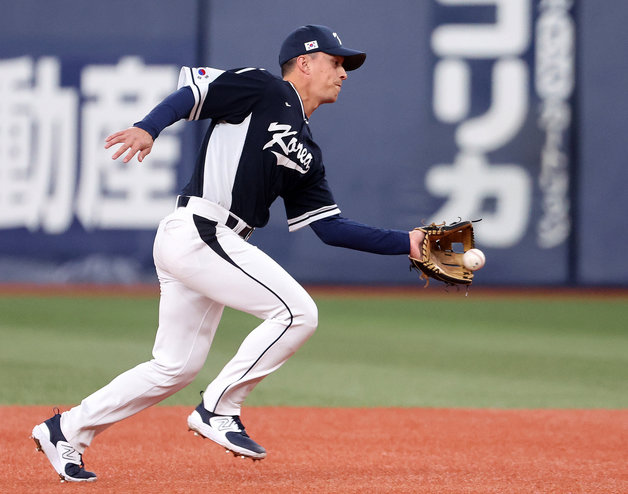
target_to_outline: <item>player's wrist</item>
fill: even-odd
[[[146,119],[139,122],[134,123],[133,126],[134,127],[142,130],[149,134],[153,141],[157,138],[159,134],[159,130],[147,123]]]
[[[422,256],[421,251],[421,247],[424,239],[425,233],[420,230],[416,229],[409,232],[409,256],[416,259],[420,260]]]

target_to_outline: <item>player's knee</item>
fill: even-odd
[[[299,305],[295,310],[294,316],[295,320],[295,326],[298,326],[303,331],[307,332],[308,336],[314,333],[318,324],[318,309],[315,302],[309,297],[303,299]]]
[[[189,362],[164,362],[156,359],[152,361],[154,370],[163,377],[168,387],[179,388],[184,387],[192,382],[202,367],[202,365],[193,365]]]
[[[186,386],[192,382],[200,371],[203,366],[193,366],[187,365],[180,368],[180,371],[177,377],[177,380],[181,386]]]

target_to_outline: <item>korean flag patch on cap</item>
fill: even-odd
[[[316,40],[312,40],[314,41],[311,41],[304,43],[306,51],[310,51],[318,48],[318,43]]]

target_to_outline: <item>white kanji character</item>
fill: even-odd
[[[518,59],[503,59],[496,62],[493,69],[491,106],[484,114],[467,120],[460,124],[456,132],[456,142],[461,149],[488,152],[501,148],[515,137],[525,122],[528,111],[528,72],[526,64]]]
[[[442,25],[435,29],[432,35],[432,47],[435,55],[445,57],[486,58],[497,58],[503,56],[515,56],[521,54],[529,44],[530,38],[530,0],[437,0],[440,4],[459,6],[488,5],[495,5],[496,17],[496,22],[491,24],[463,24],[459,23]]]
[[[72,203],[76,177],[76,120],[78,104],[78,97],[74,88],[60,88],[60,65],[57,59],[48,57],[42,58],[36,64],[31,57],[21,57],[15,59],[0,61],[0,171],[0,228],[25,227],[32,231],[39,228],[48,233],[61,233],[68,228],[72,220]]]
[[[161,134],[159,146],[155,146],[149,158],[140,164],[113,162],[103,146],[104,140],[107,135],[146,114],[176,86],[178,71],[174,66],[165,65],[157,66],[146,65],[138,57],[124,57],[114,66],[88,66],[82,72],[81,91],[89,99],[83,104],[82,147],[77,215],[86,228],[123,229],[153,228],[173,207],[176,184],[176,173],[175,166],[180,156],[180,146],[177,125]]]
[[[435,195],[448,198],[446,202],[432,217],[434,222],[453,221],[460,217],[485,219],[477,233],[478,240],[490,247],[506,247],[516,244],[525,233],[529,220],[532,188],[529,174],[522,166],[515,164],[490,164],[485,154],[501,148],[516,137],[525,122],[529,107],[529,77],[526,62],[513,57],[520,54],[528,47],[530,34],[529,0],[437,0],[442,4],[457,5],[495,4],[497,14],[495,24],[448,24],[436,28],[432,36],[432,45],[436,54],[445,57],[436,64],[434,75],[434,114],[440,120],[447,123],[459,123],[454,137],[459,151],[452,165],[433,165],[426,174],[426,187]],[[472,93],[471,67],[463,58],[497,58],[492,69],[491,103],[487,111],[481,115],[469,117]],[[489,202],[494,206],[490,210],[486,206]]]
[[[453,164],[441,164],[433,166],[426,175],[426,186],[429,192],[437,196],[449,198],[438,211],[432,215],[431,221],[438,223],[455,221],[460,217],[467,219],[482,219],[482,227],[476,231],[477,240],[483,244],[502,248],[511,247],[521,240],[526,231],[531,200],[531,180],[528,174],[522,167],[511,164],[489,164],[482,154],[459,153]]]

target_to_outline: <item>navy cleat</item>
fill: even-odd
[[[82,460],[82,455],[71,445],[67,441],[60,427],[60,421],[61,415],[57,412],[53,417],[34,427],[31,436],[35,443],[38,451],[42,451],[46,456],[53,467],[58,474],[62,482],[68,481],[75,482],[92,482],[97,480],[97,476],[93,473],[85,470]]]
[[[246,432],[239,416],[217,415],[206,410],[202,402],[189,416],[187,420],[189,430],[194,431],[196,434],[213,441],[224,447],[235,456],[260,460],[266,457],[266,450],[250,438]]]

